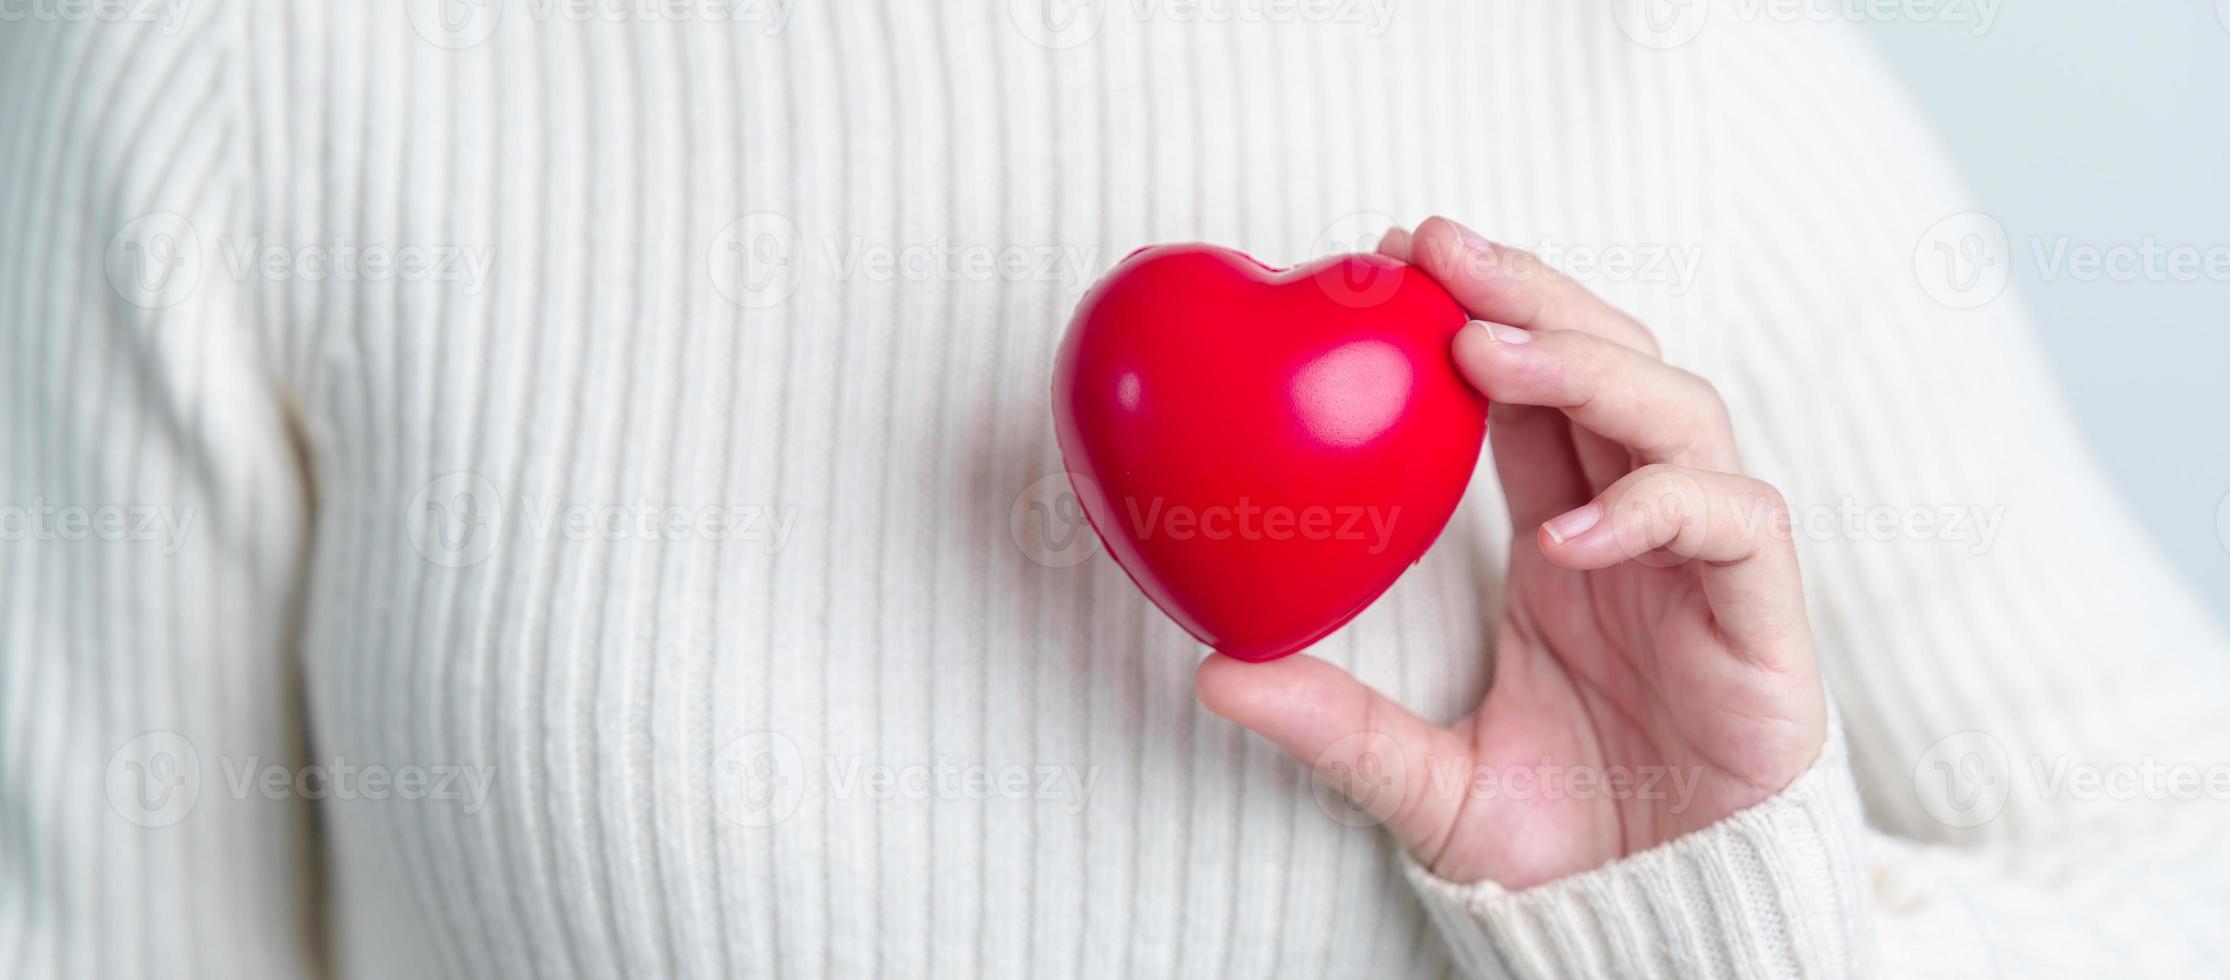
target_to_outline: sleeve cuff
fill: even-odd
[[[1437,877],[1405,854],[1406,871],[1435,923],[1466,971],[1475,976],[1844,977],[1872,974],[1873,926],[1862,811],[1839,727],[1834,727],[1818,761],[1781,793],[1716,824],[1582,874],[1514,892],[1487,881],[1463,886]]]

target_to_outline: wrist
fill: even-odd
[[[1491,961],[1515,976],[1628,975],[1716,976],[1731,973],[1861,975],[1872,949],[1872,913],[1861,809],[1840,734],[1832,731],[1813,765],[1778,794],[1706,827],[1586,872],[1515,891],[1490,881],[1466,885],[1444,880],[1408,857],[1408,874],[1439,928],[1470,967],[1484,972]]]

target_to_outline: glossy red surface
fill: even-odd
[[[1289,271],[1275,271],[1238,252],[1202,244],[1145,248],[1127,258],[1083,297],[1056,360],[1053,394],[1058,439],[1082,508],[1115,559],[1158,606],[1194,636],[1233,658],[1260,662],[1299,651],[1347,622],[1383,593],[1438,538],[1471,476],[1483,441],[1487,402],[1457,375],[1448,349],[1466,314],[1440,286],[1418,270],[1377,255],[1332,256]]]

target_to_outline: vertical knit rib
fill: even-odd
[[[175,555],[142,540],[0,542],[0,975],[435,976],[1399,976],[1645,964],[1774,972],[1859,956],[1838,927],[1878,900],[1888,963],[2002,961],[2020,969],[2191,964],[2220,879],[2221,826],[2195,809],[2089,807],[2022,798],[1983,828],[1944,827],[1912,792],[1916,761],[1945,734],[1984,729],[2012,750],[2124,761],[2220,746],[2219,637],[2150,556],[2065,431],[2013,300],[1952,312],[1911,285],[1913,241],[1965,199],[1877,65],[1834,30],[1725,18],[1670,52],[1633,45],[1604,4],[1402,2],[1388,24],[1183,20],[1174,8],[1102,3],[1088,40],[1040,46],[1008,5],[785,4],[786,23],[567,17],[563,5],[496,3],[491,34],[453,50],[402,7],[198,1],[182,27],[20,20],[0,35],[0,507],[158,504],[195,518]],[[1328,820],[1301,765],[1197,707],[1190,674],[1201,652],[1105,558],[1041,562],[1013,536],[1026,487],[1059,475],[1045,374],[1082,288],[1131,249],[1161,240],[1216,240],[1276,262],[1448,212],[1513,245],[1697,249],[1698,280],[1590,279],[1727,395],[1752,469],[1804,506],[2005,505],[2008,523],[1991,552],[1834,536],[1801,541],[1816,629],[1869,815],[1903,839],[1861,836],[1842,770],[1821,769],[1787,801],[1647,860],[1530,895],[1434,883],[1381,834]],[[1432,718],[1455,719],[1484,691],[1510,528],[1489,463],[1440,543],[1381,601],[1313,651]],[[257,772],[332,765],[487,768],[495,779],[480,810],[453,799],[266,799]],[[200,760],[194,809],[164,827],[105,797],[132,738],[173,731]],[[175,213],[199,236],[198,281],[180,303],[150,306],[106,264],[137,218]],[[312,274],[293,258],[334,247],[447,250],[487,260],[484,281]],[[763,508],[789,520],[786,540],[642,527],[632,507]],[[486,510],[487,550],[456,562],[421,530],[464,486]],[[2125,900],[2141,886],[2179,899],[2173,936]],[[733,295],[735,265],[797,278],[774,297]],[[968,766],[1026,773],[1023,798],[963,781]]]

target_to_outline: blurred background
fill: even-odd
[[[1983,209],[2004,228],[2013,287],[2032,314],[2088,443],[2151,534],[2226,622],[2230,620],[2230,293],[2230,113],[2230,0],[2174,0],[2124,4],[1955,1],[1995,15],[1952,22],[1860,21],[1935,125]],[[2177,249],[2202,261],[2196,270],[2173,263]],[[2149,243],[2160,251],[2149,266],[2142,257]],[[2096,255],[2097,269],[2071,260]]]

